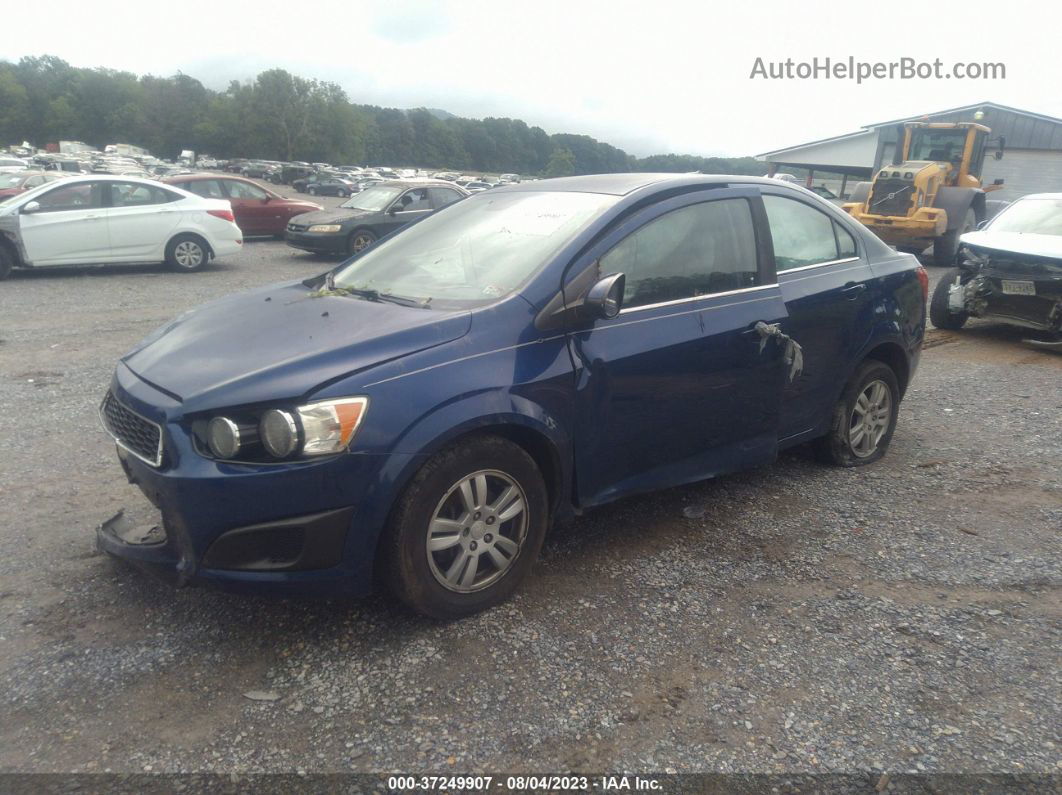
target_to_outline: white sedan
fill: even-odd
[[[6,277],[14,267],[34,268],[47,266],[124,263],[136,264],[165,263],[179,271],[196,271],[212,259],[233,254],[242,249],[243,237],[227,200],[205,198],[174,187],[138,177],[99,175],[72,177],[0,201],[0,278]]]

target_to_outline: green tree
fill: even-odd
[[[545,176],[550,177],[558,177],[571,175],[576,173],[576,159],[574,154],[570,149],[558,147],[554,149],[546,168]]]

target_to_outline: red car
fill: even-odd
[[[285,198],[249,179],[221,174],[178,175],[162,181],[206,198],[229,199],[237,224],[246,236],[271,236],[283,237],[289,219],[294,216],[324,209],[319,205],[312,202]]]
[[[64,173],[32,171],[27,170],[0,174],[0,198],[4,198],[19,194],[60,178],[66,177]]]

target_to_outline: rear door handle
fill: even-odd
[[[854,300],[866,290],[866,285],[862,283],[856,283],[847,285],[841,290],[841,294],[848,300]]]

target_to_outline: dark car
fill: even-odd
[[[979,230],[961,236],[957,260],[958,268],[946,272],[935,288],[930,307],[931,320],[937,328],[957,330],[971,317],[990,318],[1045,333],[1051,340],[1029,342],[1062,351],[1062,193],[1027,195],[1009,205]]]
[[[468,195],[466,191],[449,183],[431,180],[415,181],[384,181],[366,188],[349,199],[337,208],[315,212],[293,218],[288,224],[286,238],[289,246],[312,252],[328,254],[352,254],[360,252],[382,237],[396,230]]]
[[[322,209],[320,205],[311,202],[283,197],[248,179],[234,176],[223,176],[215,174],[195,174],[167,178],[162,181],[207,198],[229,199],[237,224],[246,236],[282,236],[291,217]]]
[[[321,195],[339,196],[344,198],[360,191],[358,183],[349,177],[334,175],[309,181],[305,186],[304,192],[314,196]]]
[[[916,369],[925,327],[926,273],[911,255],[895,252],[847,215],[804,189],[767,179],[705,175],[615,174],[550,180],[499,188],[464,199],[382,241],[324,275],[229,296],[184,314],[143,341],[120,361],[102,405],[102,420],[115,438],[124,472],[162,512],[158,525],[136,528],[115,518],[97,531],[101,549],[164,573],[176,583],[200,582],[250,590],[358,594],[367,592],[376,575],[416,610],[444,619],[468,615],[505,599],[530,571],[551,522],[618,498],[769,463],[786,447],[813,440],[824,459],[848,468],[880,459],[893,436],[899,403]]]
[[[40,186],[52,181],[63,178],[66,174],[62,172],[47,172],[27,170],[0,174],[0,199],[16,195]]]

